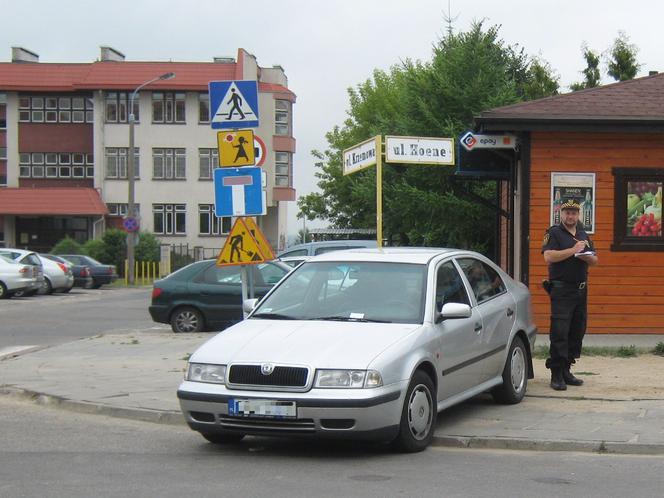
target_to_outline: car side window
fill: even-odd
[[[241,275],[239,266],[228,266],[218,267],[214,264],[209,266],[197,280],[202,283],[211,284],[241,284]]]
[[[308,250],[306,249],[297,249],[299,250],[295,250],[287,252],[281,254],[280,257],[304,256],[308,255]]]
[[[481,261],[471,258],[465,258],[457,260],[470,284],[478,304],[506,291],[505,285],[498,273],[489,265]]]
[[[326,246],[320,247],[315,249],[314,254],[317,255],[335,251],[348,249],[348,247],[343,245],[336,245],[332,246]]]
[[[436,304],[437,310],[441,310],[443,305],[450,302],[466,304],[470,304],[467,292],[460,274],[452,262],[448,261],[440,265],[437,272],[436,283]]]
[[[255,265],[256,270],[257,275],[264,285],[273,285],[280,281],[281,279],[288,271],[276,265],[268,263],[263,264]],[[257,283],[260,280],[256,279]]]

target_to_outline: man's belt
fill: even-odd
[[[585,288],[587,283],[588,282],[568,282],[556,280],[551,280],[550,283],[552,287],[557,287],[572,288],[581,290]]]

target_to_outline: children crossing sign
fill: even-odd
[[[254,135],[252,130],[232,130],[218,132],[218,148],[219,166],[223,167],[236,166],[252,166],[256,163],[254,141]]]
[[[272,250],[264,235],[252,220],[249,222],[253,229],[253,235],[246,223],[248,219],[238,218],[233,226],[219,255],[216,262],[216,266],[227,266],[253,264],[258,264],[274,258]],[[259,237],[260,241],[259,243],[255,237]]]
[[[238,80],[234,81],[217,81],[209,83],[210,109],[210,121],[212,129],[224,129],[253,128],[259,126],[258,100],[258,89],[256,80]]]

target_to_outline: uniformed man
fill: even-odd
[[[587,282],[588,266],[593,266],[599,263],[592,244],[584,230],[578,225],[580,206],[577,202],[570,200],[561,205],[561,223],[550,228],[545,235],[542,250],[545,261],[548,265],[549,280],[546,286],[551,299],[550,352],[545,366],[551,370],[551,387],[555,390],[566,390],[568,385],[579,386],[584,383],[570,372],[570,367],[581,354],[582,342],[585,333],[587,317]]]

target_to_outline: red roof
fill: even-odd
[[[0,188],[0,214],[11,215],[107,215],[108,211],[97,190],[90,188],[37,188],[23,187],[21,188]]]

